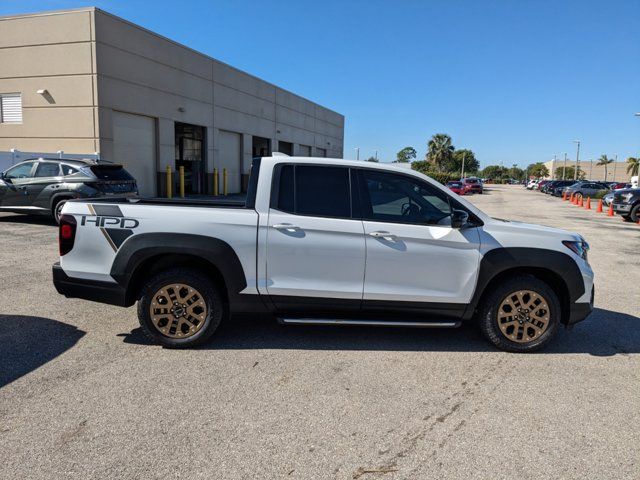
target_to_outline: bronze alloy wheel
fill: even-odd
[[[503,335],[508,339],[514,342],[521,343],[527,343],[535,340],[541,337],[548,328],[550,321],[550,311],[547,300],[539,294],[530,290],[518,290],[506,296],[500,305],[497,315],[497,320],[499,328]]]
[[[204,326],[207,315],[207,307],[204,299],[200,292],[189,285],[177,283],[164,286],[157,291],[152,297],[149,308],[151,321],[157,330],[163,335],[170,338],[187,338],[196,334]]]

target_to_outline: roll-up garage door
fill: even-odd
[[[228,188],[228,193],[237,193],[241,192],[241,175],[242,171],[241,144],[241,134],[220,130],[218,137],[218,156],[216,165],[219,170],[220,192],[223,192],[223,170],[227,168]]]
[[[140,196],[156,196],[156,136],[155,119],[151,117],[120,112],[113,112],[114,162],[124,164],[126,169],[137,181]]]

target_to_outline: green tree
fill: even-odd
[[[484,168],[481,172],[482,178],[489,178],[495,180],[499,180],[508,177],[508,169],[502,166],[498,165],[491,165]]]
[[[409,146],[404,148],[397,152],[396,159],[397,163],[409,163],[411,160],[416,158],[417,154],[416,150],[412,147]]]
[[[564,179],[569,180],[573,180],[575,176],[575,167],[571,166],[567,166],[564,172]],[[555,175],[554,175],[556,179],[563,179],[563,167],[562,166],[555,168]],[[582,168],[578,167],[578,171],[577,180],[583,180],[586,176],[586,172]]]
[[[468,173],[476,173],[479,169],[479,162],[472,151],[468,149],[462,149],[460,150],[455,150],[449,159],[444,161],[441,165],[441,170],[446,172],[460,174],[462,170],[462,163],[464,158],[464,169],[465,175]]]
[[[443,172],[443,165],[450,161],[455,149],[452,143],[452,138],[448,135],[443,133],[439,133],[432,136],[428,143],[428,149],[426,159],[433,164],[436,169]]]
[[[514,164],[508,171],[508,177],[511,179],[517,179],[519,180],[523,178],[525,173],[523,169],[519,168],[518,166]]]
[[[373,156],[370,157],[365,160],[368,162],[373,162],[378,163],[379,161],[378,159]]]
[[[601,155],[596,164],[596,165],[600,166],[604,166],[605,174],[604,180],[606,181],[607,179],[607,169],[608,164],[610,164],[614,162],[614,160],[607,157],[608,156],[604,154],[602,155]]]
[[[640,158],[634,157],[629,157],[627,160],[627,173],[631,176],[635,176],[639,175],[640,167]]]
[[[528,174],[537,178],[541,178],[549,176],[549,169],[545,166],[543,162],[537,162],[534,164],[530,164],[527,168]]]

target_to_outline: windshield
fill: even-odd
[[[451,187],[462,187],[462,183],[458,182],[449,182],[447,185]]]
[[[84,167],[81,169],[85,172],[90,173],[97,178],[101,180],[112,181],[129,181],[136,180],[120,165],[96,165],[94,166]]]

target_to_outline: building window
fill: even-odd
[[[22,123],[22,101],[20,93],[12,93],[8,94],[0,94],[0,123]]]
[[[322,148],[316,148],[317,155],[315,156],[319,157],[323,157],[323,158],[327,156],[327,154],[326,149]]]

